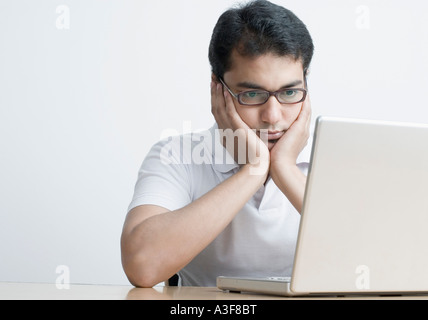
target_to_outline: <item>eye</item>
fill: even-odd
[[[257,105],[265,103],[269,96],[269,93],[264,91],[248,91],[240,94],[240,96],[239,100],[241,104],[248,105]]]
[[[297,93],[297,91],[295,90],[287,90],[282,93],[287,97],[292,97],[296,95]]]
[[[255,91],[248,91],[250,92],[246,92],[242,94],[242,97],[245,99],[252,99],[256,98],[262,94],[263,94],[263,93]]]
[[[293,101],[300,93],[299,91],[290,89],[286,89],[286,90],[280,92],[278,96],[278,98],[286,103],[290,101]]]
[[[277,95],[279,101],[282,103],[291,104],[299,102],[304,98],[304,92],[301,90],[290,89],[286,89],[282,91],[281,91],[278,96]]]

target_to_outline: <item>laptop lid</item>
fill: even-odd
[[[323,117],[318,117],[316,124],[311,163],[306,188],[291,284],[292,291],[310,293],[372,293],[376,292],[397,293],[428,291],[428,125]]]

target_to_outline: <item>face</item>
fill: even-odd
[[[296,61],[292,58],[284,56],[281,57],[270,53],[254,58],[243,57],[234,51],[232,55],[232,68],[224,74],[224,80],[228,87],[236,94],[245,91],[259,89],[274,92],[284,88],[305,88],[303,67],[300,60]],[[256,106],[248,106],[240,104],[237,99],[233,99],[237,112],[245,123],[252,129],[256,129],[259,136],[261,129],[268,130],[268,146],[270,150],[278,140],[297,118],[304,102],[293,104],[282,104],[277,100],[275,96],[271,96],[265,104]]]

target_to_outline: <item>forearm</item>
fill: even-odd
[[[272,170],[271,172],[272,178],[277,186],[288,199],[300,214],[303,206],[303,202],[306,184],[306,177],[296,165],[291,165],[289,166],[283,166],[278,170]]]
[[[240,171],[192,203],[182,209],[152,216],[134,227],[127,241],[133,245],[128,255],[132,256],[129,268],[133,269],[132,273],[138,273],[135,282],[141,286],[151,286],[168,278],[186,265],[222,232],[238,212],[259,188],[263,184],[265,176],[251,175],[249,166],[243,166]]]

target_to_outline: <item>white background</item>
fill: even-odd
[[[71,283],[128,284],[121,267],[119,242],[121,230],[141,162],[152,144],[157,141],[165,130],[174,130],[181,133],[189,120],[193,130],[211,127],[214,120],[210,112],[210,68],[207,55],[212,30],[220,14],[236,2],[229,0],[166,0],[162,1],[130,0],[0,0],[0,281],[55,282],[58,276],[56,269],[60,264],[69,267]],[[426,101],[428,77],[428,2],[421,0],[400,1],[396,0],[275,0],[293,11],[307,24],[316,48],[309,78],[309,86],[315,118],[319,114],[428,123],[428,107]],[[69,28],[63,29],[62,11],[55,12],[62,4],[69,9]]]

